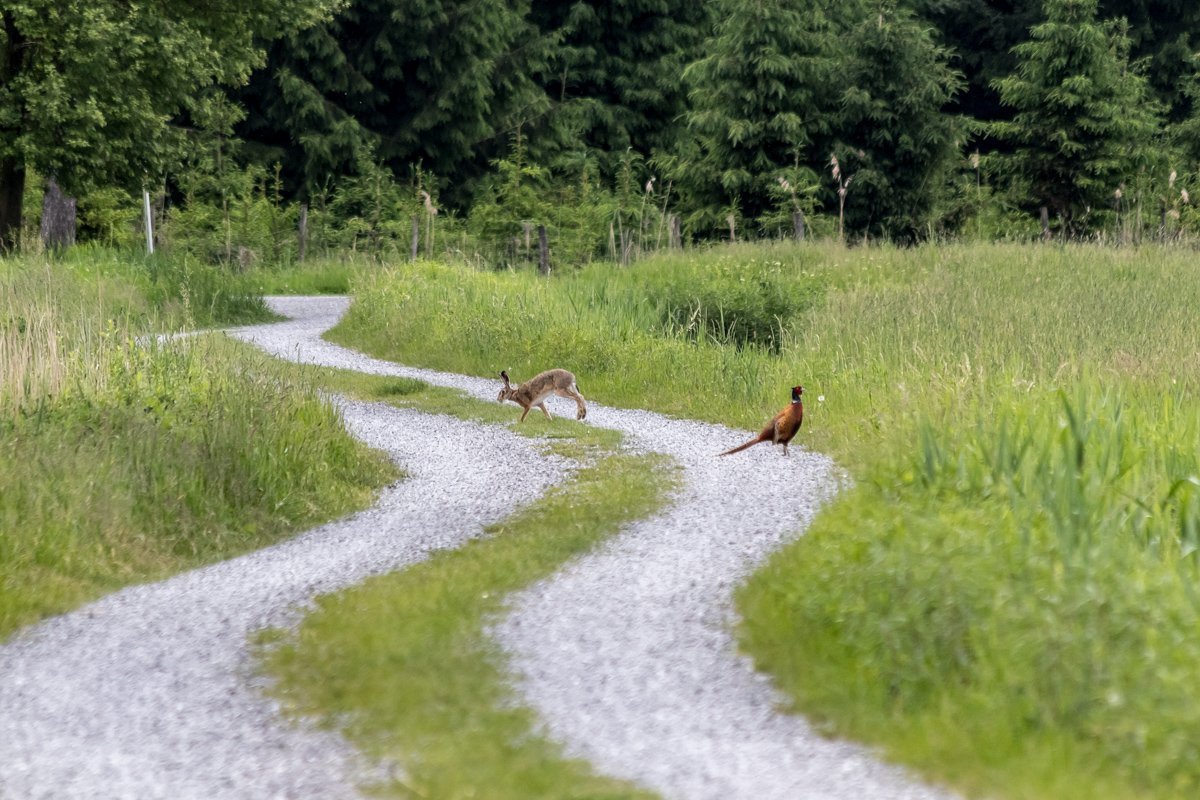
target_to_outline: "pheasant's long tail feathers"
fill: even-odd
[[[718,454],[718,457],[737,453],[747,449],[750,447],[765,440],[761,436],[755,438],[744,444],[734,448],[724,453]]]

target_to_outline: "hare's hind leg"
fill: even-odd
[[[573,384],[565,390],[555,392],[563,397],[574,400],[577,405],[577,420],[581,420],[585,419],[587,411],[585,399],[578,391],[577,386]]]

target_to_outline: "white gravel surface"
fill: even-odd
[[[352,402],[346,405],[347,422],[371,444],[391,451],[414,477],[388,492],[378,508],[269,549],[155,585],[124,590],[73,614],[45,622],[0,649],[0,788],[5,797],[337,797],[350,795],[356,760],[334,735],[284,726],[247,677],[246,632],[283,621],[304,600],[461,542],[561,476],[562,466],[534,456],[530,442],[501,429],[478,426],[467,436],[460,421]],[[518,687],[554,736],[606,773],[638,782],[671,798],[946,798],[853,744],[822,739],[800,718],[775,712],[782,699],[734,648],[731,591],[765,555],[802,526],[834,489],[838,478],[829,459],[794,447],[790,459],[764,445],[721,460],[712,456],[747,439],[747,432],[589,403],[588,423],[625,430],[638,446],[671,454],[686,468],[685,484],[674,506],[661,516],[635,524],[616,540],[513,599],[513,612],[494,629],[522,676]],[[498,382],[400,366],[347,351],[318,338],[347,308],[343,298],[271,298],[272,307],[296,320],[237,333],[279,356],[366,372],[418,378],[494,401]],[[572,402],[551,398],[555,413],[573,413]]]
[[[502,429],[368,403],[342,403],[349,430],[372,446],[386,451],[410,473],[407,480],[387,490],[373,509],[252,554],[178,576],[164,582],[127,588],[71,613],[36,625],[0,648],[0,798],[109,798],[194,800],[356,797],[354,782],[366,768],[338,735],[286,724],[255,683],[247,647],[248,634],[267,625],[288,624],[298,607],[315,596],[425,558],[433,550],[457,546],[563,477],[563,463],[538,455],[531,441]],[[338,365],[353,366],[353,353]]]

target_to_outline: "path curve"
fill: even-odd
[[[349,745],[338,735],[286,723],[256,684],[247,645],[247,635],[268,625],[287,624],[310,599],[426,558],[430,551],[458,546],[562,478],[563,462],[540,455],[534,442],[504,429],[370,403],[342,402],[343,418],[353,435],[387,453],[408,471],[407,480],[384,491],[375,507],[268,548],[157,583],[126,588],[74,612],[34,625],[0,647],[0,795],[4,800],[86,798],[199,800],[357,797],[356,781],[369,776]],[[241,333],[285,348],[295,331],[284,324]],[[331,324],[345,308],[345,301],[321,301],[305,308],[332,311]],[[343,350],[337,366],[355,367],[368,360]],[[496,491],[495,474],[509,475],[505,493]]]
[[[358,767],[349,746],[333,735],[285,725],[247,677],[246,632],[283,621],[311,597],[423,558],[434,548],[455,546],[559,478],[562,466],[535,455],[532,443],[500,428],[479,426],[467,436],[462,421],[359,403],[344,404],[345,419],[356,436],[393,454],[414,476],[386,492],[378,507],[276,546],[157,584],[126,589],[73,613],[41,623],[0,649],[0,793],[9,798],[42,797],[349,797]],[[744,431],[590,404],[588,423],[624,430],[641,446],[673,455],[686,469],[685,486],[672,510],[636,524],[614,542],[513,598],[513,610],[494,630],[522,675],[519,688],[555,736],[606,773],[636,781],[673,798],[931,798],[947,796],[916,783],[901,769],[880,763],[859,745],[821,739],[801,718],[775,713],[782,699],[733,647],[731,593],[738,581],[811,516],[836,483],[830,460],[795,448],[787,461],[764,446],[724,460],[711,456],[746,439]],[[293,321],[241,330],[237,335],[281,357],[374,373],[418,378],[494,401],[496,382],[401,366],[356,354],[319,339],[348,307],[344,298],[270,298],[272,307]],[[496,492],[497,464],[505,464],[506,492]],[[446,514],[447,502],[460,506],[470,499],[461,515]],[[561,414],[574,408],[554,397]]]
[[[521,677],[519,688],[554,736],[602,771],[657,790],[668,798],[747,800],[932,800],[951,796],[918,783],[902,769],[882,763],[861,745],[822,738],[801,718],[776,711],[786,701],[736,648],[731,634],[733,589],[767,554],[804,527],[837,486],[832,460],[794,446],[788,459],[764,445],[725,459],[712,456],[748,439],[744,431],[636,410],[613,409],[589,403],[588,423],[621,430],[638,446],[672,455],[686,469],[685,486],[667,513],[638,523],[596,553],[578,560],[553,577],[513,597],[511,614],[493,629]],[[346,351],[318,337],[337,318],[314,319],[310,298],[271,299],[277,312],[297,318],[285,337],[259,346],[306,361],[335,365]],[[408,377],[459,389],[485,400],[495,400],[497,381],[373,361],[365,370]],[[553,413],[572,415],[573,402],[555,397],[550,400]]]

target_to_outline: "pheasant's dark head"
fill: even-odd
[[[792,387],[792,402],[796,403],[801,401],[801,396],[803,392],[803,388],[800,386]]]

